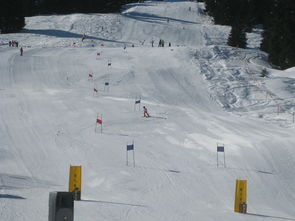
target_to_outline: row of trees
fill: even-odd
[[[55,13],[59,14],[74,13],[99,13],[118,12],[121,8],[122,5],[127,3],[130,1],[122,0],[68,0],[42,0],[42,1],[35,5],[33,13],[35,14],[38,13],[45,14],[50,13],[48,14]],[[36,0],[25,0],[28,1],[34,2]]]
[[[24,25],[25,23],[24,14],[22,8],[22,0],[14,0],[12,1],[1,1],[0,12],[0,33],[6,33],[19,31]]]
[[[263,40],[261,45],[261,49],[269,53],[269,61],[274,64],[282,68],[286,68],[295,66],[295,45],[294,41],[295,33],[295,0],[204,0],[206,5],[206,10],[209,15],[213,17],[216,24],[227,25],[233,26],[227,43],[231,46],[245,48],[246,46],[246,32],[251,30],[254,26],[259,24],[263,25],[264,30],[263,35]]]
[[[24,4],[23,8],[25,16],[32,16],[38,14],[50,14],[54,13],[58,14],[79,13],[103,13],[116,12],[120,11],[122,5],[133,2],[139,2],[135,0],[23,0]]]
[[[269,53],[269,61],[282,68],[286,68],[295,66],[295,45],[294,41],[295,35],[295,0],[203,0],[206,5],[206,10],[209,15],[213,17],[216,24],[227,25],[233,26],[229,37],[228,44],[235,47],[246,48],[246,32],[251,30],[256,24],[262,24],[264,29],[263,38],[261,49]],[[45,0],[18,0],[8,1],[6,0],[1,2],[0,13],[0,31],[3,33],[15,32],[21,30],[25,23],[24,17],[40,14],[50,14],[54,13],[58,14],[75,13],[99,13],[118,12],[122,5],[138,0]]]
[[[32,16],[40,14],[50,14],[54,13],[57,14],[80,13],[100,13],[119,12],[122,6],[122,5],[136,1],[134,0],[14,0],[10,1],[6,0],[1,1],[0,14],[0,29],[1,33],[6,33],[15,32],[20,30],[24,27],[25,23],[24,16]]]

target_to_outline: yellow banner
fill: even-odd
[[[82,171],[81,170],[81,166],[70,166],[69,184],[69,192],[78,192],[80,195],[81,191],[81,175]]]
[[[241,205],[246,204],[247,202],[247,180],[236,180],[236,184],[235,199],[234,212],[241,212]]]

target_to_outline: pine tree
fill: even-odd
[[[0,27],[1,33],[7,33],[16,32],[20,30],[24,27],[25,23],[23,12],[22,0],[15,0],[13,1],[5,1],[1,4],[0,11]]]
[[[246,40],[246,34],[245,29],[240,26],[232,26],[231,31],[229,35],[228,41],[228,45],[233,47],[246,48],[247,44]]]
[[[274,64],[282,68],[286,68],[290,67],[295,66],[295,46],[294,42],[295,34],[295,2],[292,0],[274,0],[272,8],[269,13],[271,15],[265,26],[265,30],[263,34],[263,41],[261,47],[261,49],[269,53],[269,61]]]

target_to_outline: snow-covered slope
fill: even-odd
[[[272,69],[265,61],[266,55],[256,49],[243,50],[225,46],[230,27],[213,25],[211,19],[204,14],[204,5],[200,3],[171,1],[167,2],[150,2],[128,5],[122,14],[78,14],[59,16],[38,16],[25,19],[27,24],[23,33],[0,35],[0,42],[18,40],[24,49],[24,55],[20,57],[18,49],[2,45],[0,49],[0,220],[11,221],[33,221],[46,220],[48,213],[48,195],[50,191],[67,191],[69,165],[83,165],[82,201],[75,203],[75,221],[112,220],[144,221],[185,220],[265,220],[276,219],[295,220],[295,213],[292,204],[295,198],[294,145],[294,125],[292,121],[294,86],[293,70],[279,71]],[[248,179],[248,215],[233,213],[235,179]],[[126,144],[134,141],[136,167],[126,166]],[[226,168],[220,156],[220,168],[216,167],[216,144],[225,144]],[[134,103],[139,97],[151,114],[152,118],[143,118],[142,110],[134,109]],[[98,113],[103,119],[103,133],[95,132],[95,121]],[[270,74],[268,78],[261,77],[262,69],[267,69]],[[157,47],[160,39],[165,40],[165,48]],[[94,74],[94,79],[87,79],[90,72]],[[87,39],[81,41],[83,33]],[[97,89],[99,93],[93,93],[93,88]],[[104,82],[109,82],[110,86],[106,87]],[[167,47],[169,41],[173,46]]]

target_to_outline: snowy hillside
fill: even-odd
[[[50,191],[67,191],[69,165],[82,165],[82,201],[75,202],[75,221],[109,221],[165,221],[222,220],[226,221],[295,220],[294,202],[295,198],[295,151],[294,126],[293,119],[295,91],[294,69],[280,71],[273,69],[266,61],[266,54],[254,48],[260,37],[254,33],[249,34],[249,49],[244,50],[225,46],[230,27],[214,25],[209,17],[205,16],[203,3],[176,1],[129,4],[121,14],[81,14],[27,17],[25,29],[22,33],[0,35],[0,75],[0,221],[39,221],[48,219],[48,195]],[[236,179],[248,179],[248,214],[233,213],[235,183]],[[132,155],[130,152],[130,165],[126,167],[126,144],[134,142],[136,167],[132,166]],[[225,144],[226,168],[220,156],[218,169],[216,163],[216,144]],[[11,40],[17,40],[24,49],[24,54],[20,57],[19,50],[5,44]],[[103,132],[94,129],[97,115],[103,119]],[[143,118],[142,105],[147,107],[152,118]],[[165,40],[165,48],[157,47],[160,39]],[[141,106],[134,109],[135,101],[141,97]],[[260,76],[263,69],[268,71],[268,77]],[[83,33],[87,37],[82,41]]]

